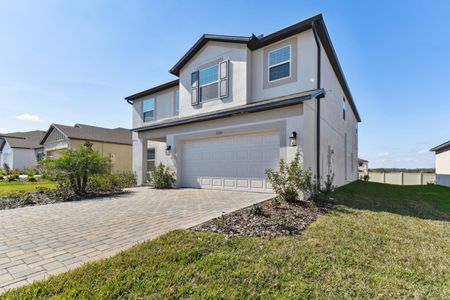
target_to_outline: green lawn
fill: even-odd
[[[88,264],[78,269],[2,295],[5,298],[25,299],[54,298],[110,299],[114,298],[205,299],[227,298],[250,299],[260,298],[327,299],[391,299],[395,298],[420,299],[450,299],[450,189],[435,186],[405,187],[363,182],[357,182],[338,189],[334,194],[340,203],[334,213],[321,217],[300,236],[264,240],[257,238],[226,238],[221,234],[200,233],[184,230],[174,231],[155,240],[141,244],[110,259]]]
[[[0,197],[5,196],[11,193],[16,192],[35,192],[38,187],[55,188],[56,188],[57,184],[53,182],[44,181],[42,182],[0,182]]]

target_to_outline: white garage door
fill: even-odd
[[[182,185],[185,187],[208,188],[265,191],[270,190],[272,186],[266,181],[265,170],[269,168],[277,168],[279,160],[280,144],[278,131],[277,132],[265,133],[229,136],[188,141],[183,144],[182,159]]]

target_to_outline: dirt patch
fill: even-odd
[[[208,221],[193,228],[195,231],[205,231],[221,233],[231,236],[250,236],[268,238],[268,239],[280,236],[298,235],[303,231],[320,216],[329,212],[333,205],[333,201],[327,201],[317,205],[307,205],[303,203],[293,204],[285,202],[276,203],[272,199],[264,202],[245,208],[239,210]]]
[[[124,191],[117,191],[105,192],[91,193],[83,195],[76,195],[72,193],[63,192],[58,190],[41,189],[40,191],[31,193],[13,194],[7,197],[0,198],[0,210],[11,209],[28,206],[41,205],[51,204],[55,203],[73,201],[78,201],[97,198],[102,197],[108,197],[115,196],[126,193],[128,192]]]

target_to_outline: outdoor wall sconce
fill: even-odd
[[[171,147],[170,145],[167,145],[165,151],[166,155],[170,155]]]
[[[291,147],[293,147],[297,146],[297,134],[294,130],[289,137],[290,139],[290,143]]]

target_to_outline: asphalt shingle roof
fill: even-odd
[[[130,130],[125,128],[116,128],[112,129],[93,126],[82,124],[75,124],[75,126],[70,126],[58,124],[54,124],[51,126],[59,130],[70,139],[77,139],[84,140],[105,142],[132,145],[132,134]],[[42,140],[41,144],[45,142],[46,136]]]
[[[22,132],[16,132],[4,134],[0,135],[0,139],[4,140],[9,144],[11,148],[17,148],[32,149],[41,148],[40,142],[44,136],[46,132],[37,130],[36,131]],[[0,140],[0,145],[4,144]]]

